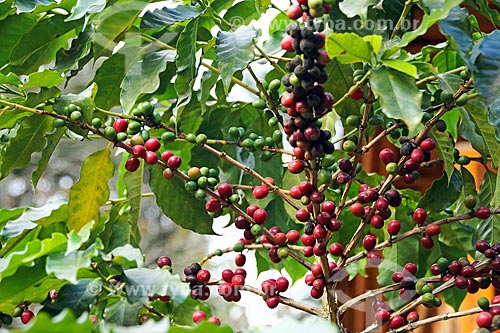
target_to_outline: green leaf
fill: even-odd
[[[91,264],[91,258],[97,256],[103,248],[102,242],[98,238],[97,241],[90,246],[86,251],[74,251],[70,253],[66,253],[62,252],[58,253],[50,254],[47,259],[46,266],[46,270],[48,274],[54,274],[57,278],[68,281],[75,284],[78,280],[77,275],[80,268],[88,268]]]
[[[457,288],[451,288],[441,293],[441,294],[445,303],[451,306],[455,311],[459,311],[459,309],[461,305],[467,294],[467,290],[461,290]]]
[[[45,147],[41,151],[42,156],[38,161],[36,170],[32,173],[31,180],[34,189],[36,188],[39,181],[48,164],[51,157],[64,133],[64,129],[60,128],[46,136],[46,143]]]
[[[94,31],[93,26],[88,26],[85,28],[87,29],[79,33],[78,37],[72,40],[69,49],[62,49],[57,53],[56,58],[56,63],[54,68],[57,72],[64,73],[69,70],[73,68],[80,60],[82,60],[78,67],[77,71],[81,71],[84,64],[85,64],[85,60],[81,59],[86,59],[90,60],[88,56],[91,49],[92,44],[92,40],[94,36]]]
[[[45,6],[49,5],[56,2],[56,0],[15,0],[13,6],[13,7],[17,8],[17,13],[28,12],[30,12],[34,10],[38,5]]]
[[[496,131],[494,127],[489,124],[487,115],[488,109],[482,101],[475,99],[468,102],[464,107],[476,127],[476,131],[482,138],[491,158],[493,163],[496,167],[500,166],[500,154],[495,153],[500,151],[500,144],[497,140],[495,135]]]
[[[491,201],[492,201],[495,194],[498,182],[497,179],[498,178],[496,174],[488,170],[487,169],[483,176],[483,180],[480,186],[478,195],[477,206],[490,206]]]
[[[255,6],[259,14],[266,12],[271,3],[271,0],[256,0],[255,2]]]
[[[82,317],[77,319],[73,313],[69,310],[65,309],[59,315],[52,317],[46,313],[42,312],[36,315],[30,323],[30,325],[12,330],[13,333],[23,332],[32,333],[43,333],[47,332],[56,333],[79,332],[91,332],[93,329],[93,324],[87,315],[83,315]]]
[[[32,73],[28,77],[28,81],[20,87],[24,90],[37,87],[52,87],[56,86],[65,81],[65,78],[61,76],[61,74],[55,71],[50,70],[46,69],[45,71]]]
[[[139,310],[143,308],[143,304],[136,302],[132,304],[128,303],[126,299],[122,298],[107,307],[106,308],[105,313],[106,321],[108,322],[117,324],[121,326],[134,326],[139,324]]]
[[[350,64],[348,63],[363,62],[371,62],[373,56],[375,55],[372,44],[367,40],[354,33],[331,33],[326,40],[326,50],[330,58],[336,58],[341,63]]]
[[[190,19],[195,18],[202,14],[202,11],[198,8],[194,6],[187,5],[176,3],[172,3],[162,8],[158,8],[152,11],[147,11],[144,15],[141,21],[141,28],[153,29],[157,29]]]
[[[80,174],[80,179],[70,190],[68,209],[69,209],[69,217],[67,223],[69,229],[78,231],[85,225],[93,220],[99,223],[100,219],[99,209],[108,200],[110,191],[107,183],[114,173],[114,166],[110,158],[110,146],[91,154],[83,163]]]
[[[64,16],[60,15],[54,15],[49,18],[39,20],[30,31],[24,34],[10,54],[10,60],[12,65],[14,65],[13,71],[20,74],[36,72],[40,66],[48,64],[54,60],[55,56],[59,49],[67,47],[68,39],[75,37],[77,35],[75,30],[81,23],[80,21],[64,22]]]
[[[250,25],[251,21],[260,17],[258,13],[255,9],[256,3],[254,0],[244,0],[237,3],[230,7],[224,15],[224,19],[232,24],[236,27]]]
[[[399,119],[403,120],[409,128],[411,133],[414,133],[421,121],[423,114],[421,111],[422,97],[422,93],[417,87],[414,80],[409,76],[394,70],[381,67],[373,70],[370,77],[370,81],[374,94],[379,98],[383,113],[390,118]]]
[[[165,70],[168,62],[174,61],[177,52],[173,50],[161,50],[161,51],[146,53],[143,59],[136,62],[126,74],[121,84],[120,102],[123,108],[125,113],[129,113],[135,103],[138,96],[147,93],[152,93],[159,87],[160,83],[159,74]]]
[[[26,244],[26,245],[22,251],[13,252],[4,258],[0,258],[0,281],[7,277],[14,275],[19,267],[32,265],[34,260],[55,252],[61,251],[65,246],[67,239],[62,233],[53,233],[51,237],[43,240],[36,239]]]
[[[500,85],[499,81],[500,73],[500,56],[497,51],[500,47],[500,31],[495,30],[490,34],[485,36],[478,46],[474,50],[474,70],[472,73],[475,85],[480,93],[484,98],[487,104],[490,105],[499,99],[500,91]]]
[[[147,296],[158,295],[169,295],[176,303],[180,304],[185,300],[189,293],[189,287],[187,284],[183,283],[179,275],[173,275],[167,270],[158,268],[153,270],[145,268],[127,269],[123,272],[124,278],[127,282],[125,288],[128,300],[132,302],[139,301],[143,302],[143,304],[147,304],[148,301]]]
[[[345,0],[339,3],[340,10],[348,17],[352,18],[356,16],[360,16],[362,24],[365,24],[366,22],[368,11],[370,6],[376,5],[379,2],[376,0]]]
[[[427,189],[424,195],[419,201],[418,206],[423,208],[430,212],[439,212],[447,208],[458,199],[461,193],[462,183],[460,172],[455,169],[448,183],[447,175],[443,175],[440,179],[434,181],[431,188]]]
[[[32,153],[41,151],[44,147],[46,143],[45,136],[47,132],[51,129],[51,122],[50,118],[35,115],[30,117],[22,118],[19,122],[19,127],[16,136],[10,138],[4,149],[0,153],[1,158],[0,165],[0,180],[5,178],[14,169],[26,167],[30,162]]]
[[[6,238],[12,238],[22,234],[23,231],[33,229],[38,225],[38,221],[42,220],[52,215],[52,213],[61,207],[63,203],[55,201],[56,202],[50,202],[40,207],[29,207],[23,211],[22,215],[17,218],[12,220],[5,225],[5,227],[1,228],[0,236]]]
[[[500,242],[500,217],[498,214],[494,214],[489,218],[485,220],[481,220],[478,225],[477,230],[477,235],[476,239],[484,239],[492,244]]]
[[[428,31],[431,26],[444,19],[448,16],[452,8],[462,3],[464,0],[448,0],[444,1],[444,3],[440,1],[437,6],[433,6],[428,13],[424,13],[424,15],[420,24],[416,29],[405,33],[400,40],[396,45],[389,48],[385,51],[383,58],[388,58],[388,56],[394,54],[399,50],[407,46],[411,42],[420,36],[424,35]]]
[[[191,99],[194,81],[196,77],[196,39],[198,28],[198,18],[192,20],[188,23],[180,34],[177,43],[177,49],[178,53],[176,59],[177,76],[174,84],[178,99],[175,108],[180,111],[184,106],[188,104]]]
[[[139,221],[141,204],[142,192],[142,188],[144,172],[144,163],[142,162],[140,167],[135,173],[127,172],[124,176],[124,181],[126,188],[126,196],[127,202],[130,207],[128,214],[128,221],[131,226],[132,230],[132,235],[135,239],[135,243],[139,245],[140,239],[140,234],[138,225]]]
[[[444,162],[445,172],[448,177],[448,183],[449,183],[453,174],[454,170],[454,145],[452,140],[447,132],[441,132],[434,129],[429,133],[431,137],[436,143],[436,150],[440,159]]]
[[[123,267],[128,268],[142,268],[144,264],[144,256],[140,249],[136,248],[129,244],[125,244],[124,246],[117,247],[112,250],[110,254],[113,259],[112,261],[118,264]]]
[[[245,68],[254,57],[254,52],[253,50],[254,42],[258,35],[256,30],[253,27],[242,26],[233,32],[219,32],[217,36],[216,53],[220,71],[226,94],[230,86],[232,77],[234,73]]]
[[[21,119],[34,115],[30,112],[23,112],[16,109],[8,109],[1,112],[0,113],[0,128],[5,129],[10,129],[17,125]]]
[[[413,78],[417,78],[417,67],[412,64],[406,61],[401,60],[397,59],[385,59],[384,61],[383,59],[383,64],[396,70],[413,77]]]
[[[325,85],[325,91],[330,91],[334,97],[339,98],[345,94],[353,84],[353,78],[352,76],[353,72],[350,65],[341,64],[338,60],[332,59],[326,67],[325,70],[328,74],[329,78]],[[336,109],[337,113],[345,119],[350,114],[359,114],[360,103],[357,102],[349,98]]]
[[[438,23],[442,33],[447,37],[450,44],[455,51],[459,52],[463,60],[467,63],[469,68],[472,68],[470,58],[473,50],[472,29],[469,19],[469,13],[467,9],[458,7],[454,7],[450,12],[448,17]]]
[[[45,268],[45,260],[42,258],[33,265],[26,267],[20,267],[14,275],[1,280],[2,288],[2,293],[0,293],[0,311],[11,314],[15,307],[29,298],[32,302],[41,303],[46,300],[48,292],[53,289],[59,290],[66,282],[52,277],[48,277]]]
[[[91,13],[97,13],[101,11],[105,8],[106,4],[106,0],[77,0],[76,4],[71,11],[71,15],[64,21],[76,20],[87,15]]]
[[[55,301],[45,303],[45,306],[41,310],[41,312],[46,312],[53,316],[57,315],[66,309],[72,310],[76,316],[80,316],[85,312],[89,312],[89,306],[95,302],[102,289],[102,283],[100,280],[86,279],[81,279],[75,284],[68,284],[64,286],[59,290],[58,295]]]
[[[152,190],[156,196],[156,202],[166,216],[172,219],[174,223],[182,227],[196,232],[202,234],[214,234],[212,227],[212,218],[205,212],[204,203],[194,198],[194,196],[186,191],[178,190],[184,188],[184,182],[176,177],[170,181],[163,178],[162,169],[158,167],[150,168],[150,178],[149,183]],[[190,207],[185,210],[180,210],[179,207]],[[172,193],[177,193],[173,197]]]
[[[33,14],[21,14],[19,15],[12,15],[0,20],[0,45],[2,45],[2,52],[0,52],[0,68],[10,61],[10,53],[23,36],[30,31],[33,26],[36,22],[38,17]]]
[[[71,230],[68,234],[68,243],[67,247],[66,254],[70,254],[70,253],[79,249],[83,244],[89,240],[92,228],[94,227],[94,221],[91,221],[81,228],[78,232],[74,230]]]
[[[1,73],[0,74],[0,83],[3,84],[8,84],[17,86],[22,84],[20,83],[22,83],[18,76],[14,73],[10,73],[6,75]]]
[[[20,208],[8,209],[0,209],[0,231],[9,221],[17,219],[27,208],[23,207],[18,207]]]
[[[103,55],[111,55],[120,40],[119,37],[130,29],[147,4],[147,0],[123,0],[114,3],[95,15],[91,22],[95,26],[94,45],[94,58],[97,59]]]

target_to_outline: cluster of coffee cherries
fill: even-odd
[[[311,286],[310,295],[312,298],[317,299],[321,298],[324,293],[327,282],[324,275],[321,264],[314,263],[311,267],[311,273],[306,274],[305,279],[306,285]],[[341,280],[344,276],[345,270],[339,270],[335,262],[330,260],[328,263],[328,267],[330,271],[331,280]]]
[[[189,285],[191,291],[190,295],[193,299],[206,300],[210,297],[210,290],[207,285],[210,280],[211,276],[210,272],[207,270],[202,268],[199,263],[194,263],[189,265],[184,268],[185,281],[190,284]]]
[[[386,170],[388,174],[401,174],[403,181],[407,184],[413,184],[418,177],[417,171],[423,162],[428,162],[431,157],[431,152],[437,146],[432,138],[427,138],[422,141],[418,147],[405,137],[402,137],[402,144],[399,152],[401,156],[407,156],[409,157],[401,168],[398,168],[397,160],[397,156],[391,148],[384,148],[379,153],[379,158],[386,166]]]
[[[500,244],[498,243],[491,245],[485,240],[478,240],[475,245],[476,250],[484,255],[490,261],[486,263],[481,263],[477,260],[470,263],[468,259],[464,257],[450,262],[445,258],[440,258],[436,263],[431,266],[431,273],[435,275],[441,275],[444,282],[448,281],[455,277],[455,286],[460,289],[465,289],[470,293],[476,293],[480,289],[486,289],[491,285],[500,291]]]
[[[391,313],[387,305],[384,301],[376,299],[372,304],[372,307],[375,312],[375,318],[376,322],[380,324],[389,323],[389,329],[396,329],[401,327],[408,323],[416,322],[420,319],[418,312],[414,311],[409,312],[406,316],[399,315],[395,315],[391,316]]]
[[[328,77],[324,69],[330,60],[324,48],[325,38],[324,34],[317,32],[313,24],[313,18],[309,16],[309,7],[305,4],[300,6],[292,5],[288,12],[300,11],[300,15],[288,15],[295,19],[303,16],[302,23],[298,22],[288,26],[286,30],[287,34],[281,43],[281,47],[288,52],[293,52],[297,54],[286,66],[286,70],[290,73],[281,78],[286,90],[281,99],[281,103],[290,117],[283,122],[284,131],[288,136],[288,140],[294,149],[294,154],[297,160],[312,160],[334,152],[334,145],[329,141],[331,134],[328,130],[320,130],[321,124],[317,119],[331,108],[334,100],[332,95],[325,92],[323,86]],[[301,173],[300,163],[294,162],[298,166],[288,168],[292,173]]]
[[[264,293],[263,297],[268,307],[272,309],[277,307],[279,303],[280,299],[279,294],[286,291],[289,286],[289,282],[287,278],[283,277],[280,277],[276,279],[268,279],[262,282],[261,288]]]
[[[500,296],[497,296],[492,297],[491,302],[485,297],[480,297],[477,301],[478,305],[483,311],[478,314],[476,318],[476,323],[478,328],[471,333],[486,333],[495,331],[500,329]]]
[[[235,263],[238,267],[234,271],[230,269],[226,269],[222,271],[221,276],[221,283],[218,287],[218,293],[225,301],[230,302],[238,302],[241,298],[241,289],[245,285],[245,281],[247,274],[246,270],[240,267],[245,264],[246,260],[246,256],[240,253],[236,255],[235,259]]]
[[[212,316],[207,318],[207,314],[203,311],[201,310],[197,310],[192,314],[192,318],[193,322],[198,323],[202,323],[200,322],[206,321],[215,325],[221,325],[221,322],[219,318],[215,316]]]

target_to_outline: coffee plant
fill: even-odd
[[[307,320],[284,319],[271,327],[252,326],[242,332],[301,332],[311,327],[326,332],[349,332],[352,323],[345,319],[354,309],[368,309],[363,332],[407,332],[439,321],[474,315],[479,333],[500,329],[500,297],[477,297],[477,307],[459,311],[465,296],[489,288],[500,289],[500,108],[500,33],[487,26],[499,26],[498,1],[431,0],[339,1],[328,0],[256,1],[205,0],[168,2],[136,0],[38,0],[34,1],[0,0],[0,180],[34,162],[30,183],[35,190],[60,142],[73,141],[96,147],[81,165],[80,180],[69,189],[66,200],[35,207],[5,207],[0,210],[0,318],[3,328],[15,332],[233,332],[230,322],[221,322],[211,299],[239,302],[244,292],[260,295],[263,309],[290,307],[302,312]],[[152,195],[171,223],[200,234],[213,234],[213,219],[226,218],[241,234],[232,247],[217,249],[177,272],[171,268],[176,258],[165,252],[154,267],[146,267],[139,243],[141,197]],[[358,275],[378,282],[378,287],[350,298],[344,292]],[[273,276],[258,284],[247,276],[247,257],[255,256],[258,273],[267,271]],[[232,258],[231,264],[220,272],[210,271],[209,261],[221,256]],[[440,307],[445,302],[456,312],[424,317],[425,308]],[[443,36],[442,43],[430,44],[421,38],[436,26]],[[308,300],[299,300],[289,288],[308,290]],[[116,183],[116,198],[110,198],[110,180]],[[117,154],[123,161],[116,168],[111,158]]]

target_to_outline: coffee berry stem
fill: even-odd
[[[261,81],[257,76],[251,67],[250,63],[247,67],[247,69],[255,82],[260,92],[264,95],[267,106],[270,108],[274,115],[278,120],[281,125],[283,125],[283,118],[279,112],[278,111],[274,102],[270,97],[267,91],[264,87]],[[283,68],[281,70],[284,72]]]
[[[356,297],[349,300],[345,303],[340,306],[338,310],[338,315],[340,315],[356,305],[359,304],[368,299],[375,298],[378,296],[388,292],[395,291],[401,289],[403,284],[400,282],[376,289],[370,290]],[[443,281],[440,276],[436,277],[423,278],[422,280],[428,283],[437,282]]]
[[[425,319],[410,323],[392,331],[393,333],[406,332],[413,331],[414,329],[440,321],[453,319],[471,315],[479,313],[485,310],[478,307],[472,308],[467,310],[456,312],[451,313],[447,313],[431,317]],[[493,304],[489,307],[496,307],[500,306],[500,304]]]

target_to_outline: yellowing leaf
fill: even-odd
[[[69,218],[67,222],[69,229],[78,231],[85,225],[91,221],[100,221],[99,210],[102,205],[108,200],[110,191],[107,184],[109,179],[113,176],[114,166],[110,158],[110,145],[106,148],[98,151],[89,156],[84,162],[81,170],[80,179],[70,190],[70,198],[68,206],[69,214]]]

